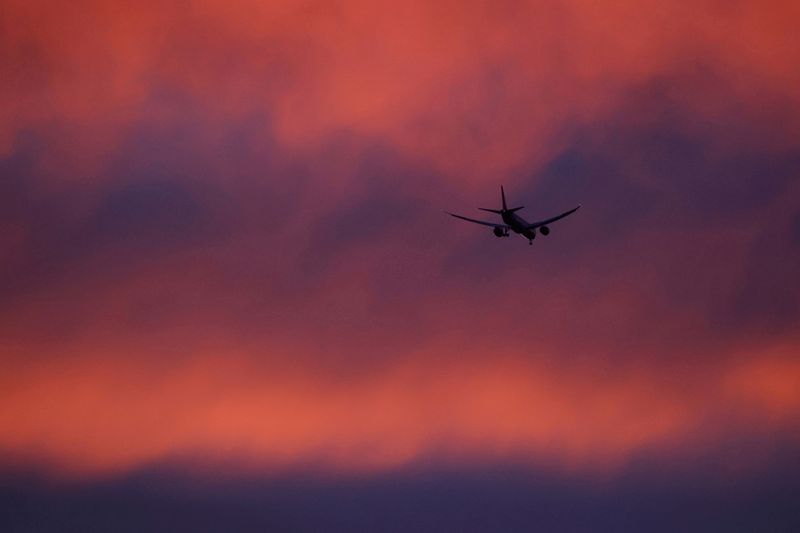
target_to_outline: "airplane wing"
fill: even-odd
[[[506,230],[511,228],[505,224],[501,224],[483,221],[478,220],[447,212],[446,213],[453,217],[457,218],[471,222],[497,228],[500,228]]]
[[[527,224],[529,229],[534,229],[551,223],[561,219],[573,213],[578,210],[581,206],[579,205],[573,209],[554,217],[541,221],[531,223]]]

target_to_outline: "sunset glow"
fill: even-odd
[[[710,456],[731,479],[785,472],[800,443],[800,7],[797,1],[667,3],[659,1],[294,1],[60,2],[2,0],[0,15],[0,473],[21,472],[65,483],[113,481],[161,470],[213,479],[219,474],[272,480],[306,471],[339,479],[514,465],[567,480],[582,476],[610,479],[649,465],[706,474]],[[453,220],[441,211],[490,216],[473,208],[499,206],[499,186],[535,220],[583,206],[529,245],[520,238],[495,239],[488,228]]]

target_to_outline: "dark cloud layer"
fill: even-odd
[[[452,528],[467,532],[552,530],[565,531],[613,531],[646,529],[650,531],[715,531],[748,530],[793,531],[800,523],[794,494],[798,489],[796,478],[780,474],[745,476],[745,481],[709,481],[708,472],[666,472],[656,464],[634,468],[613,479],[553,476],[546,473],[502,467],[488,470],[480,468],[423,470],[365,478],[318,479],[304,474],[269,480],[221,481],[215,486],[153,471],[115,482],[74,486],[50,486],[28,482],[3,485],[3,523],[5,531],[60,531],[169,529],[173,531],[215,531],[222,529],[241,531],[346,531],[361,530],[434,532]]]

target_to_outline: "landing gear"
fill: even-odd
[[[533,243],[532,239],[529,239],[529,245],[532,245],[532,241]]]

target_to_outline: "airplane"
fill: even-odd
[[[561,219],[573,213],[579,209],[581,205],[557,216],[540,221],[531,223],[526,221],[515,213],[523,208],[523,206],[508,209],[503,186],[501,186],[502,209],[498,210],[485,208],[478,208],[484,211],[495,213],[500,215],[504,223],[496,223],[478,220],[448,212],[444,212],[454,217],[474,223],[493,227],[493,232],[496,237],[510,237],[509,230],[521,235],[529,240],[529,244],[532,244],[533,240],[536,236],[536,229],[544,236],[549,235],[550,231],[548,224]]]

